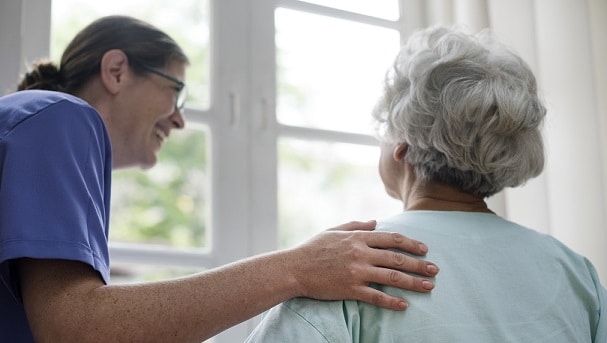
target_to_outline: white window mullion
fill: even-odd
[[[275,250],[278,246],[278,235],[277,220],[278,216],[277,195],[277,160],[276,143],[277,137],[276,110],[276,62],[274,36],[275,35],[274,18],[275,0],[256,0],[255,5],[251,7],[251,13],[249,35],[251,64],[249,85],[251,97],[251,121],[249,127],[251,139],[249,143],[250,150],[249,161],[251,173],[249,177],[251,189],[250,198],[251,229],[250,236],[250,255]]]
[[[248,198],[248,184],[247,147],[249,138],[247,133],[248,115],[245,104],[248,103],[247,84],[247,67],[246,14],[242,7],[243,2],[239,0],[222,0],[211,3],[212,30],[212,72],[213,76],[212,87],[212,116],[215,116],[215,126],[211,136],[213,194],[212,199],[213,236],[212,243],[213,254],[217,254],[217,263],[223,264],[246,256],[247,244],[246,229],[249,225],[247,198]]]
[[[250,151],[250,137],[248,129],[251,118],[249,82],[250,56],[248,34],[250,27],[250,11],[252,6],[248,1],[238,0],[218,0],[211,3],[211,20],[212,49],[213,55],[211,61],[212,79],[212,112],[215,117],[216,126],[211,134],[212,168],[212,225],[213,229],[212,242],[212,253],[218,266],[247,257],[249,249],[251,220],[250,209],[250,196],[251,188],[249,155]],[[250,331],[250,324],[245,322],[223,332],[212,339],[213,343],[235,342],[244,340]]]

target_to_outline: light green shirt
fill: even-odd
[[[590,262],[551,237],[525,228],[492,214],[431,211],[408,211],[379,223],[378,229],[398,232],[426,243],[430,249],[427,259],[436,263],[442,269],[435,279],[436,288],[430,293],[422,294],[389,287],[377,286],[385,292],[407,299],[410,305],[406,311],[391,311],[357,301],[321,301],[299,298],[288,301],[270,310],[262,322],[248,338],[246,342],[358,342],[362,343],[417,342],[538,342],[563,343],[584,342],[607,343],[607,294]]]

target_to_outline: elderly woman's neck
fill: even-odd
[[[488,207],[483,198],[462,191],[456,187],[431,181],[426,183],[415,182],[409,185],[408,190],[403,193],[403,203],[406,210],[429,210],[452,211],[478,212],[493,213]]]

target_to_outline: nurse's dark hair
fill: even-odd
[[[189,63],[187,57],[177,43],[167,34],[148,23],[128,16],[108,16],[97,19],[78,33],[65,49],[59,66],[48,60],[42,60],[35,62],[29,71],[22,78],[18,85],[18,90],[37,89],[52,90],[73,93],[79,90],[92,77],[99,74],[101,59],[106,52],[113,49],[122,50],[128,57],[130,66],[135,73],[142,74],[146,72],[140,65],[156,68],[162,68],[173,62]]]

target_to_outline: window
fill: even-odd
[[[368,220],[394,214],[399,210],[400,203],[389,199],[385,193],[376,168],[379,152],[372,137],[371,112],[382,88],[383,77],[398,50],[399,34],[395,29],[371,24],[361,17],[353,21],[349,12],[336,12],[329,8],[319,6],[299,9],[299,2],[286,2],[275,10],[277,75],[277,103],[276,116],[279,123],[278,142],[278,195],[280,247],[288,247],[300,242],[322,229],[353,220]],[[345,2],[367,16],[374,13],[398,14],[396,1],[385,1],[366,8],[363,2]]]
[[[245,0],[115,1],[111,4],[68,0],[52,1],[52,56],[56,60],[73,34],[96,17],[111,14],[128,14],[149,21],[167,32],[183,46],[192,62],[186,78],[190,91],[186,109],[187,129],[173,133],[161,152],[158,165],[148,171],[128,170],[114,172],[114,178],[110,235],[114,282],[129,282],[178,276],[210,268],[266,251],[295,245],[321,230],[353,220],[367,220],[388,216],[400,210],[400,203],[386,196],[377,172],[378,148],[372,133],[370,113],[381,90],[383,77],[398,49],[398,0],[377,2],[357,1],[281,1],[257,0],[254,5]],[[214,337],[213,342],[243,341],[256,323],[255,318]]]
[[[397,36],[431,24],[469,24],[476,29],[488,25],[526,55],[531,65],[543,65],[539,78],[549,98],[568,100],[554,105],[569,108],[571,104],[595,104],[593,94],[594,75],[605,75],[599,71],[579,73],[582,97],[570,94],[568,82],[547,82],[556,74],[566,79],[570,74],[549,72],[566,68],[560,65],[573,60],[586,67],[589,52],[602,37],[596,24],[588,26],[588,15],[587,6],[573,7],[546,2],[539,6],[494,2],[488,6],[466,2],[382,0],[254,0],[131,0],[127,1],[25,0],[0,3],[0,42],[4,49],[0,55],[0,81],[3,93],[14,90],[18,72],[24,70],[24,62],[52,53],[53,59],[76,31],[100,14],[123,13],[145,18],[169,32],[183,45],[193,62],[186,80],[191,92],[186,113],[189,129],[183,132],[183,140],[173,135],[177,150],[198,147],[190,160],[199,165],[188,187],[174,195],[176,207],[188,214],[194,213],[203,224],[198,229],[142,238],[137,231],[147,231],[144,219],[157,222],[159,214],[152,209],[128,227],[113,229],[111,248],[115,282],[158,279],[210,268],[265,251],[296,244],[318,230],[349,220],[365,220],[390,214],[400,206],[383,194],[375,169],[376,143],[367,130],[366,117],[384,72],[395,52]],[[591,189],[586,198],[601,199],[599,187],[580,187],[578,173],[565,173],[560,161],[548,158],[551,180],[538,179],[522,189],[489,199],[492,208],[508,218],[553,234],[591,257],[601,272],[606,268],[597,264],[605,256],[596,231],[603,219],[602,202],[579,203],[589,224],[584,235],[568,229],[577,211],[560,211],[571,203],[563,194],[569,189]],[[587,140],[575,140],[587,154],[569,154],[597,168],[586,168],[594,173],[582,180],[601,184],[599,150],[587,148]],[[142,174],[163,193],[172,183],[160,184],[178,175],[173,166],[159,167]],[[243,341],[255,323],[255,319],[226,331],[212,340],[217,343]],[[568,36],[587,37],[589,28],[595,40],[577,39],[563,45],[552,45],[555,30],[567,30]],[[567,136],[551,129],[545,143],[555,149]],[[130,183],[126,183],[124,196],[116,194],[115,205],[121,209],[129,203]],[[556,127],[568,127],[570,116],[552,116]],[[581,123],[595,123],[600,111],[590,109]],[[361,75],[352,76],[346,63],[359,62]],[[346,92],[349,86],[358,86],[361,76],[370,83]],[[567,50],[576,52],[575,56],[550,53]],[[562,25],[563,12],[569,15],[570,25]],[[49,30],[52,26],[53,48],[49,49]],[[113,218],[124,223],[132,218],[120,219],[117,209]],[[596,15],[590,17],[590,24],[601,22]],[[141,212],[157,206],[141,205]],[[587,136],[595,130],[577,130]],[[529,203],[529,197],[546,200]],[[369,51],[377,54],[362,59]],[[173,151],[168,145],[163,154]],[[170,227],[188,226],[182,223]]]

